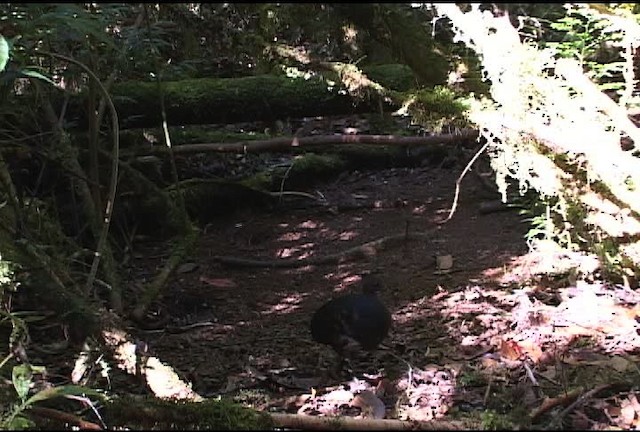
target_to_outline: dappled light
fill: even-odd
[[[276,252],[276,256],[280,258],[285,258],[296,257],[299,259],[304,259],[309,257],[309,256],[313,255],[313,251],[308,250],[313,249],[314,245],[313,243],[305,243],[297,246],[293,248],[282,248]]]
[[[0,369],[0,429],[165,430],[405,430],[640,429],[640,6],[635,4],[471,3],[282,3],[0,3],[0,339],[5,343]]]
[[[297,294],[293,295],[288,295],[279,300],[280,302],[261,312],[263,315],[291,313],[296,311],[300,308],[303,301],[306,296],[301,294]]]

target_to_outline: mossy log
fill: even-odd
[[[205,124],[226,124],[242,121],[273,120],[290,117],[306,117],[331,114],[336,115],[378,111],[382,102],[384,109],[398,109],[395,104],[375,98],[355,98],[350,96],[342,85],[317,76],[308,79],[271,75],[261,75],[248,77],[213,79],[205,78],[166,82],[162,84],[166,105],[168,122],[172,125]],[[161,124],[161,115],[157,84],[153,82],[128,81],[112,86],[112,96],[122,122],[122,127],[151,127]],[[407,91],[414,81],[411,69],[398,65],[385,65],[371,68],[371,75],[379,79],[381,85],[395,91]],[[76,119],[81,129],[86,122],[81,96],[72,99],[68,109],[70,117]]]
[[[111,400],[103,407],[104,417],[109,423],[111,428],[126,427],[134,429],[167,430],[187,430],[191,429],[214,430],[266,430],[274,426],[271,418],[267,415],[224,400],[208,400],[201,402],[175,401],[168,401],[151,398],[124,397]]]

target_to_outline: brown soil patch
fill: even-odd
[[[480,214],[477,207],[486,194],[471,176],[465,183],[457,211],[451,222],[438,225],[448,215],[458,170],[415,168],[350,174],[333,183],[317,186],[330,203],[348,197],[353,200],[394,204],[380,208],[330,212],[325,209],[274,212],[269,214],[244,213],[211,224],[204,230],[198,252],[194,258],[195,270],[176,275],[168,287],[161,307],[174,325],[207,321],[215,324],[178,334],[146,334],[145,338],[155,354],[195,380],[195,390],[207,394],[223,391],[231,378],[246,371],[247,364],[258,365],[260,369],[296,368],[298,376],[319,376],[318,358],[330,352],[330,348],[313,343],[307,326],[313,312],[333,295],[351,289],[363,272],[377,270],[386,288],[381,297],[393,314],[395,326],[385,345],[400,348],[407,360],[423,363],[425,352],[456,348],[448,339],[434,310],[430,311],[428,299],[440,289],[450,291],[474,282],[495,280],[495,270],[492,277],[483,276],[486,269],[501,269],[515,257],[526,252],[524,237],[527,227],[515,211]],[[381,252],[367,261],[357,261],[340,264],[292,269],[230,268],[212,261],[210,257],[220,255],[260,259],[274,259],[331,254],[383,237],[402,234],[408,221],[410,233],[438,228],[431,241],[415,241]],[[454,256],[453,272],[438,275],[435,265],[435,254]],[[146,260],[163,252],[156,253],[145,251]]]

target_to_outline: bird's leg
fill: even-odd
[[[333,372],[334,377],[340,379],[341,377],[345,361],[345,357],[343,355],[339,354],[338,353],[337,361],[335,364],[335,368]]]
[[[338,357],[337,370],[337,374],[340,376],[345,372],[349,374],[349,375],[353,375],[354,371],[353,364],[352,366],[351,358],[358,349],[357,342],[351,338],[346,336],[342,336],[340,343],[336,348],[336,353]]]

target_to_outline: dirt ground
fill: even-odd
[[[297,414],[295,428],[311,428],[309,421],[343,417],[441,422],[427,427],[443,429],[501,429],[533,427],[568,428],[640,427],[640,403],[634,390],[640,383],[637,365],[640,351],[640,291],[606,279],[596,256],[561,249],[551,241],[525,242],[525,235],[531,227],[515,208],[486,212],[484,205],[499,198],[473,173],[462,180],[456,211],[448,221],[458,177],[467,161],[459,159],[451,166],[429,162],[413,168],[394,168],[347,172],[299,191],[325,199],[323,205],[295,201],[271,209],[239,210],[214,219],[202,228],[196,251],[171,276],[162,296],[152,307],[146,323],[128,321],[127,337],[174,372],[198,394],[207,398],[222,395],[262,411]],[[355,359],[352,372],[332,373],[337,360],[330,347],[313,342],[309,328],[312,315],[323,303],[340,294],[360,290],[360,277],[369,271],[377,274],[385,289],[378,295],[393,315],[393,329],[380,347]],[[172,249],[163,240],[136,240],[125,275],[128,314],[145,285],[161,270]],[[429,234],[365,249],[368,254],[330,264],[284,267],[264,266],[230,266],[224,259],[276,262],[326,257],[390,237],[408,234]],[[111,366],[109,372],[92,366],[81,383],[122,393],[148,393],[156,390]],[[48,364],[61,385],[67,382],[76,361],[71,349],[60,355],[42,349],[30,359],[36,364]],[[52,344],[50,326],[31,331],[34,347]],[[452,257],[452,268],[437,267],[436,257]],[[105,353],[97,347],[96,358]]]
[[[527,252],[524,236],[527,226],[515,210],[481,214],[478,207],[481,201],[496,196],[489,193],[471,175],[465,180],[455,216],[445,224],[440,223],[448,216],[460,168],[421,167],[350,173],[306,192],[320,191],[329,203],[343,201],[346,197],[365,204],[361,209],[330,211],[326,208],[262,213],[245,212],[209,224],[202,234],[196,256],[170,282],[157,314],[170,317],[168,325],[179,326],[205,322],[209,325],[178,333],[141,332],[153,353],[193,381],[194,390],[204,395],[239,390],[233,378],[244,375],[249,365],[261,371],[285,369],[300,383],[331,385],[324,372],[331,362],[331,348],[312,342],[308,326],[313,312],[332,296],[359,289],[359,276],[370,271],[378,272],[385,288],[380,296],[393,315],[394,327],[385,344],[415,366],[422,367],[438,358],[434,353],[458,354],[458,342],[448,337],[437,311],[430,308],[429,298],[441,290],[454,291],[472,283],[497,287],[496,276],[514,258]],[[231,256],[252,259],[273,259],[319,256],[336,253],[367,242],[404,233],[407,228],[410,233],[435,230],[430,240],[412,241],[383,250],[366,260],[356,260],[335,265],[309,266],[292,269],[253,268],[232,268],[213,261],[214,256]],[[158,266],[165,250],[159,245],[157,250],[138,251],[133,278],[140,281],[153,261]],[[452,255],[454,263],[451,273],[439,274],[436,268],[435,255]],[[399,373],[407,367],[398,359],[381,353],[386,368]]]
[[[325,196],[328,206],[277,209],[267,212],[244,211],[209,223],[202,232],[197,253],[176,271],[155,311],[162,324],[154,329],[131,328],[131,333],[148,344],[150,353],[169,365],[202,396],[225,395],[260,410],[326,416],[341,415],[405,420],[442,421],[453,418],[475,419],[462,427],[507,428],[537,424],[573,428],[630,427],[640,421],[640,407],[632,388],[640,335],[638,315],[640,295],[627,287],[605,282],[597,276],[598,262],[593,256],[560,250],[543,242],[531,249],[524,238],[529,226],[517,210],[481,212],[481,203],[497,198],[473,174],[464,178],[455,215],[447,221],[462,163],[449,169],[430,166],[345,173],[333,181],[322,183],[304,192]],[[381,347],[350,373],[337,377],[329,373],[336,360],[330,348],[312,341],[308,325],[315,310],[335,295],[359,290],[360,275],[376,271],[385,288],[379,295],[393,315],[393,329]],[[405,233],[430,232],[429,239],[413,240],[379,249],[368,257],[334,264],[291,268],[233,267],[220,263],[219,256],[256,260],[304,259],[335,254],[372,241]],[[136,251],[129,278],[140,283],[157,272],[168,252],[164,245],[149,245]],[[435,256],[452,256],[454,266],[447,272],[438,271]],[[442,428],[461,427],[461,423],[443,423]]]

